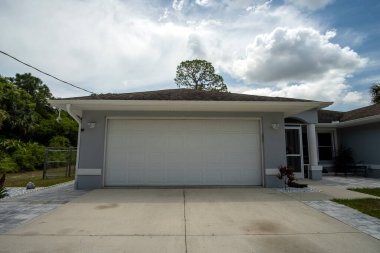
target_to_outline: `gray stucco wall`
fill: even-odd
[[[265,169],[275,169],[280,165],[286,165],[285,142],[285,136],[283,118],[283,113],[269,113],[229,112],[163,112],[111,111],[84,111],[82,119],[82,130],[80,134],[80,145],[78,163],[78,168],[82,170],[89,169],[101,169],[103,175],[95,176],[86,176],[82,175],[77,177],[76,187],[80,189],[85,188],[99,188],[103,187],[104,157],[106,117],[111,117],[202,117],[224,117],[228,118],[239,117],[253,117],[260,118],[262,123],[263,143],[263,175],[265,175]],[[266,187],[276,187],[282,184],[274,175],[268,175],[264,177],[264,183]],[[279,123],[281,127],[277,130],[272,129],[272,123]],[[88,122],[96,122],[96,127],[92,129],[88,126]]]
[[[298,114],[292,115],[291,118],[294,118],[302,120],[306,122],[307,123],[315,124],[318,123],[318,114],[317,110],[310,110]]]
[[[340,143],[345,147],[351,148],[354,156],[355,162],[361,162],[366,164],[370,164],[380,166],[380,123],[373,123],[364,125],[351,127],[341,128],[338,130]]]

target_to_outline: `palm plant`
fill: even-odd
[[[7,189],[6,191],[5,184],[5,175],[4,173],[0,179],[0,199],[5,197],[8,196]]]
[[[379,103],[380,103],[380,82],[377,83],[371,86],[370,90],[372,103],[376,104]]]

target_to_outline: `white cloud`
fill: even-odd
[[[166,9],[165,7],[164,12],[159,18],[158,21],[163,21],[167,19],[169,14],[169,11],[167,7]]]
[[[177,11],[181,11],[183,9],[185,2],[185,0],[173,0],[172,7],[174,9]]]
[[[354,104],[357,107],[367,105],[370,101],[367,94],[362,92],[352,91],[350,86],[346,84],[346,81],[344,75],[338,75],[335,73],[330,73],[321,77],[320,80],[311,81],[295,83],[289,83],[283,82],[276,85],[272,85],[269,87],[259,87],[255,88],[251,86],[241,86],[231,91],[242,93],[268,96],[273,96],[308,99],[312,100],[327,101],[334,102],[333,108],[340,107],[344,105],[352,108]]]
[[[195,0],[195,3],[198,5],[202,6],[206,6],[210,4],[211,0]]]
[[[311,28],[298,28],[294,29],[282,28],[277,28],[269,34],[261,34],[256,37],[253,43],[248,45],[246,51],[246,56],[242,59],[236,60],[233,64],[230,72],[236,76],[250,82],[264,82],[312,80],[319,79],[321,75],[331,72],[342,72],[346,75],[365,65],[366,60],[360,58],[355,52],[348,48],[342,48],[338,45],[328,41],[335,35],[332,31],[325,34],[321,34],[317,31]]]
[[[301,8],[305,8],[312,11],[324,8],[326,6],[334,1],[335,0],[287,0],[286,2],[290,4],[294,5]]]
[[[346,94],[345,95],[342,99],[343,102],[350,103],[354,103],[361,102],[363,100],[364,96],[365,95],[361,93],[356,91],[351,91]]]
[[[350,91],[350,87],[346,83],[346,77],[358,69],[366,65],[367,59],[360,58],[356,53],[347,47],[343,48],[336,44],[331,43],[329,40],[334,37],[335,32],[329,32],[322,34],[311,28],[296,28],[292,29],[284,28],[277,28],[270,33],[258,35],[253,42],[247,46],[246,55],[244,58],[238,59],[231,65],[226,68],[234,75],[243,79],[247,83],[256,83],[257,88],[252,88],[252,85],[248,85],[244,88],[240,87],[243,92],[251,94],[291,97],[297,98],[316,99],[329,101],[333,101],[339,104],[344,103],[358,103],[363,99],[363,95],[358,92]]]
[[[150,90],[176,87],[173,81],[176,67],[181,61],[194,58],[201,58],[212,62],[217,70],[245,80],[245,84],[239,88],[230,81],[230,89],[261,94],[330,100],[338,99],[344,103],[355,101],[355,94],[346,95],[353,90],[346,84],[346,77],[366,62],[353,51],[330,42],[334,34],[321,32],[317,21],[291,5],[272,6],[271,1],[261,0],[243,0],[201,1],[175,0],[165,4],[160,1],[141,0],[137,1],[105,0],[82,1],[72,0],[60,1],[56,0],[26,1],[0,0],[0,31],[3,36],[0,41],[0,48],[61,78],[97,92],[122,92],[142,90]],[[7,59],[0,58],[0,74],[14,75],[27,69]],[[56,96],[70,96],[79,94],[75,91],[36,73],[48,83]],[[225,79],[232,79],[226,74]],[[347,95],[346,101],[341,99]]]
[[[68,1],[51,4],[45,2],[31,3],[27,0],[24,5],[11,5],[12,9],[0,10],[0,30],[7,33],[0,41],[0,47],[4,50],[66,80],[79,84],[97,92],[124,91],[129,88],[131,89],[149,87],[153,84],[163,83],[173,79],[175,75],[175,66],[182,60],[188,58],[191,54],[188,49],[187,40],[193,29],[169,22],[160,23],[153,19],[149,19],[144,16],[136,9],[130,9],[130,6],[118,1],[102,2],[86,2]],[[50,14],[49,22],[46,22],[46,13]],[[6,63],[0,65],[2,70],[6,69]],[[14,13],[24,13],[15,18]],[[60,88],[52,87],[53,93]]]
[[[191,51],[191,54],[192,58],[203,59],[205,58],[206,54],[203,47],[201,40],[198,35],[192,34],[191,34],[188,39],[188,47]]]
[[[272,0],[268,0],[270,1],[266,1],[262,3],[257,3],[253,5],[248,6],[246,9],[248,12],[257,12],[268,11],[270,8]]]

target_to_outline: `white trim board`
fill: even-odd
[[[273,175],[277,176],[279,173],[279,169],[275,168],[266,168],[265,171],[265,175],[268,176],[273,176]]]
[[[103,171],[99,168],[78,168],[76,172],[76,175],[83,176],[101,176],[101,171]]]

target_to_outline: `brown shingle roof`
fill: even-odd
[[[341,117],[341,121],[347,121],[362,118],[371,116],[380,115],[380,104],[376,104],[360,108],[346,112],[344,114],[342,118]]]
[[[279,97],[272,97],[251,95],[234,93],[225,92],[209,91],[202,91],[190,89],[170,89],[166,90],[162,90],[141,92],[125,93],[117,93],[99,94],[81,97],[65,98],[64,100],[70,99],[83,100],[181,100],[204,101],[274,101],[297,102],[311,102],[311,100],[298,99]]]
[[[318,118],[319,123],[330,123],[334,121],[338,121],[342,122],[363,118],[378,115],[380,115],[380,104],[376,104],[368,106],[349,111],[345,112],[332,111],[328,110],[322,110],[318,111]]]
[[[340,120],[344,113],[342,112],[327,110],[319,110],[318,113],[318,122],[321,123],[330,123],[334,121],[340,121]]]

